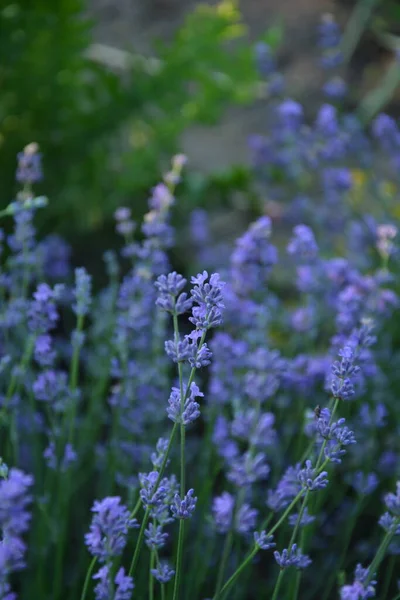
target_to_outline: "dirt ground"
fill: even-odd
[[[285,26],[285,42],[281,56],[288,92],[309,106],[318,101],[322,74],[315,60],[315,36],[316,26],[322,14],[335,11],[334,0],[241,0],[240,7],[245,21],[249,26],[249,39],[254,39],[278,18],[282,18]],[[133,49],[146,55],[151,55],[151,42],[156,37],[169,38],[190,10],[198,3],[194,0],[89,0],[89,11],[94,20],[96,41],[123,49]],[[211,128],[195,127],[186,132],[182,140],[182,150],[189,156],[191,164],[202,171],[226,167],[234,163],[246,161],[248,157],[247,142],[249,134],[263,130],[264,107],[261,103],[255,107],[229,111],[219,125]]]

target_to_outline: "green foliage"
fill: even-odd
[[[50,198],[47,227],[67,232],[99,228],[118,204],[129,202],[129,198],[135,197],[134,211],[141,214],[147,189],[155,183],[167,157],[178,150],[180,134],[193,123],[213,124],[228,105],[250,102],[255,96],[257,77],[252,51],[245,37],[245,29],[235,3],[223,2],[214,7],[200,5],[187,19],[170,44],[157,44],[158,63],[157,69],[149,69],[146,60],[132,60],[125,73],[113,72],[109,67],[90,58],[91,22],[83,16],[83,0],[35,1],[25,0],[11,1],[0,10],[0,51],[1,55],[0,76],[2,94],[0,98],[1,206],[7,205],[16,191],[12,176],[15,166],[15,154],[30,141],[38,142],[44,157],[46,191]],[[271,43],[278,39],[276,30],[271,33]]]

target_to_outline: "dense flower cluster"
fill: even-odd
[[[378,149],[387,159],[385,180],[380,182],[378,167],[367,181],[378,203],[386,188],[398,184],[400,136],[397,121],[383,114],[375,118],[370,137],[354,117],[337,108],[347,89],[340,77],[340,29],[328,15],[317,30],[320,59],[329,76],[323,90],[330,103],[323,105],[310,125],[300,104],[286,96],[271,47],[259,43],[255,56],[271,99],[272,113],[268,135],[251,139],[255,174],[277,211],[257,217],[230,248],[228,261],[214,246],[206,212],[195,210],[191,222],[193,243],[203,264],[187,279],[172,268],[168,251],[176,242],[171,213],[186,157],[175,156],[170,170],[152,190],[142,225],[133,222],[130,207],[119,207],[114,217],[123,248],[103,255],[107,281],[103,290],[84,267],[71,270],[69,247],[54,235],[37,242],[33,217],[46,202],[32,194],[42,176],[38,146],[29,144],[18,156],[17,180],[23,189],[1,215],[14,219],[13,232],[0,234],[2,257],[0,323],[0,597],[9,600],[30,598],[120,600],[136,598],[226,598],[235,584],[238,599],[256,597],[262,587],[267,597],[297,600],[306,589],[310,598],[357,600],[395,595],[400,528],[399,413],[397,405],[399,381],[398,323],[399,293],[397,227],[386,215],[360,215],[357,177],[373,167]],[[80,539],[90,556],[87,565],[77,549]],[[355,567],[354,579],[337,576]],[[217,272],[211,269],[216,254],[221,264]],[[253,567],[254,577],[243,577]]]

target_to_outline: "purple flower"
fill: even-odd
[[[177,519],[187,519],[191,517],[195,509],[197,501],[197,497],[194,496],[194,490],[190,489],[182,500],[178,493],[175,495],[173,503],[171,506],[171,511],[173,516]]]
[[[400,481],[398,481],[396,485],[396,494],[392,493],[385,494],[384,501],[386,506],[390,513],[394,516],[400,518]]]
[[[352,380],[359,372],[360,368],[354,365],[355,355],[354,351],[350,346],[346,346],[338,352],[341,357],[341,362],[335,361],[331,367],[332,375],[330,385],[331,391],[334,397],[343,400],[349,400],[356,394]]]
[[[230,469],[227,475],[228,480],[234,483],[236,486],[241,487],[252,484],[258,481],[266,479],[269,476],[270,468],[266,461],[265,453],[260,452],[254,455],[248,451],[243,454],[243,455],[233,458],[229,465]]]
[[[17,597],[11,593],[9,584],[7,579],[10,574],[25,567],[24,558],[26,550],[26,546],[21,537],[28,529],[31,516],[28,507],[32,500],[31,495],[27,492],[33,483],[33,478],[17,469],[11,468],[8,474],[8,478],[0,479],[0,531],[2,538],[0,545],[0,589],[5,600]]]
[[[345,81],[340,77],[336,76],[328,80],[323,86],[322,90],[327,98],[330,100],[339,100],[343,99],[346,95],[348,87]]]
[[[91,554],[96,557],[102,562],[106,562],[121,554],[126,544],[126,538],[130,528],[137,526],[137,520],[131,518],[129,510],[124,506],[120,504],[121,500],[120,497],[107,497],[100,501],[95,501],[92,510],[94,514],[90,528],[90,532],[85,535],[85,542]]]
[[[160,562],[155,569],[151,569],[151,573],[156,580],[163,584],[167,583],[171,580],[175,573],[175,571],[169,567],[169,565],[165,562]]]
[[[284,549],[281,553],[277,551],[274,552],[274,556],[277,563],[282,570],[291,566],[294,566],[298,569],[303,569],[308,567],[312,562],[307,555],[303,555],[300,549],[297,548],[297,544],[293,544],[290,549]]]
[[[281,124],[290,130],[296,131],[302,123],[303,119],[303,107],[297,102],[291,99],[284,100],[279,106],[277,110],[279,119]]]
[[[143,473],[139,473],[139,481],[141,486],[140,495],[143,505],[145,508],[149,507],[155,509],[159,508],[162,504],[167,494],[165,487],[159,484],[156,489],[156,485],[159,475],[158,471],[153,471],[147,474]]]
[[[33,295],[33,299],[30,304],[28,311],[28,324],[31,331],[36,334],[44,334],[56,327],[59,317],[55,302],[60,296],[62,290],[62,286],[55,286],[54,289],[50,288],[47,284],[43,283],[38,285],[37,289]]]
[[[209,277],[207,271],[203,271],[203,273],[191,278],[191,282],[194,286],[191,290],[191,296],[195,305],[192,309],[192,315],[189,319],[196,327],[199,331],[204,331],[222,324],[222,311],[224,307],[222,292],[225,283],[221,281],[219,274],[215,273]]]
[[[71,398],[71,394],[69,388],[67,378],[67,374],[63,372],[51,370],[47,370],[39,374],[32,387],[36,399],[43,402],[48,402],[56,412],[64,412]]]
[[[235,517],[235,530],[240,534],[245,535],[254,530],[258,514],[258,511],[250,506],[248,503],[243,503],[239,508]]]
[[[70,272],[70,264],[71,248],[61,237],[56,234],[51,234],[38,244],[38,250],[42,257],[43,271],[46,278],[59,281],[66,278]]]
[[[310,524],[315,521],[316,517],[309,514],[308,512],[308,508],[306,506],[303,512],[299,524],[301,528]],[[289,516],[288,520],[289,524],[293,527],[297,524],[298,518],[298,513],[294,513]]]
[[[231,273],[232,285],[235,292],[241,297],[245,296],[262,289],[268,280],[273,267],[277,263],[278,255],[275,246],[271,245],[269,241],[271,233],[271,221],[268,216],[263,216],[251,225],[248,230],[242,237],[237,240],[236,245],[231,257]]]
[[[165,544],[168,538],[168,534],[164,532],[161,526],[154,523],[150,523],[145,531],[146,545],[152,550],[158,549],[162,548]]]
[[[160,469],[166,453],[168,446],[168,439],[159,438],[156,445],[156,452],[152,452],[151,457],[151,461],[154,468],[156,470]],[[168,465],[168,460],[167,463]]]
[[[198,345],[198,334],[202,334],[196,330],[190,334],[185,336],[182,340],[169,340],[165,342],[165,346],[166,354],[175,362],[185,362],[189,363],[191,367],[199,369],[209,365],[211,361],[212,353],[204,342],[200,348]]]
[[[254,532],[254,541],[256,545],[259,548],[263,550],[269,550],[275,547],[276,545],[273,541],[273,535],[267,536],[266,532],[264,530],[259,533],[258,532]]]
[[[369,573],[369,569],[365,569],[359,564],[358,564],[355,571],[355,577],[353,585],[346,585],[341,588],[340,593],[340,600],[366,600],[375,597],[375,589],[376,581],[373,580],[368,583],[366,581]]]
[[[0,480],[0,528],[3,532],[3,537],[16,537],[26,532],[31,518],[27,508],[31,502],[32,498],[28,490],[33,484],[33,477],[15,468],[11,468],[8,474],[8,478]]]
[[[23,151],[17,154],[18,161],[18,165],[16,173],[16,180],[23,184],[32,184],[41,181],[43,177],[41,162],[43,156],[38,151],[38,145],[35,143],[31,143],[26,146]]]
[[[55,442],[51,441],[48,447],[44,450],[43,457],[45,458],[47,465],[50,469],[55,470],[62,472],[66,472],[72,464],[76,462],[77,458],[77,454],[73,448],[71,444],[67,443],[64,449],[64,454],[61,460],[59,460],[56,453],[56,449]]]
[[[399,519],[397,519],[393,516],[386,512],[380,518],[378,522],[381,527],[388,533],[398,535],[400,535],[400,524]]]
[[[190,297],[189,300],[186,293],[181,293],[185,286],[187,281],[182,276],[175,272],[170,272],[168,276],[160,275],[154,284],[158,291],[158,295],[156,303],[161,309],[170,313],[178,315],[187,312],[192,306],[193,301]]]
[[[131,600],[134,587],[133,579],[129,576],[125,575],[125,570],[121,567],[118,571],[114,579],[115,586],[113,585],[111,579],[112,575],[108,565],[104,565],[92,578],[99,581],[95,587],[95,600]]]
[[[323,489],[327,486],[329,482],[327,478],[327,471],[322,471],[319,475],[314,467],[313,469],[311,460],[306,460],[306,467],[300,470],[298,474],[298,478],[303,488],[312,491]]]
[[[300,465],[298,463],[297,466],[289,466],[280,480],[276,489],[268,491],[267,505],[271,510],[276,511],[286,508],[301,490],[301,486],[299,480]]]
[[[77,316],[86,316],[88,313],[92,302],[91,295],[91,277],[84,268],[79,268],[75,270],[75,287],[74,292],[75,302],[72,307],[74,311]]]
[[[231,494],[227,492],[223,492],[222,495],[214,498],[212,508],[212,512],[216,527],[217,531],[220,533],[227,533],[232,525],[233,514],[235,502],[234,498]]]
[[[42,367],[48,367],[53,365],[55,358],[56,354],[52,347],[52,340],[51,336],[46,334],[42,334],[37,337],[35,341],[34,356],[37,363]]]
[[[296,261],[307,262],[313,262],[318,255],[318,247],[313,233],[311,229],[305,225],[297,225],[293,231],[294,235],[287,248],[289,255],[293,256]]]
[[[167,412],[169,419],[176,423],[182,423],[183,425],[187,425],[195,421],[200,415],[200,405],[194,399],[205,396],[200,391],[197,385],[192,381],[189,394],[187,394],[186,387],[185,385],[183,392],[186,398],[184,402],[183,411],[181,409],[181,398],[180,389],[173,387],[168,401],[169,405],[167,408]]]

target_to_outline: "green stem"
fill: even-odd
[[[151,571],[154,569],[155,561],[155,552],[154,549],[151,553],[150,559],[149,578],[149,600],[154,600],[154,578]]]
[[[144,536],[144,532],[150,515],[150,510],[151,509],[147,508],[143,517],[135,549],[134,555],[133,555],[129,571],[129,576],[133,575],[135,571],[140,555],[141,548]],[[154,494],[157,490],[160,482],[163,475],[173,441],[178,427],[178,423],[174,423],[170,436],[167,448],[161,465],[159,474],[154,487],[153,492]]]
[[[180,519],[179,528],[178,546],[177,555],[176,573],[175,576],[173,596],[173,600],[178,600],[179,594],[180,581],[182,561],[183,548],[184,534],[184,519]]]
[[[85,600],[87,593],[92,572],[93,572],[95,565],[97,561],[97,557],[94,557],[91,562],[88,568],[84,584],[81,595],[80,600]]]
[[[229,554],[231,550],[233,538],[233,530],[232,525],[226,537],[224,545],[223,552],[219,568],[217,577],[217,581],[215,590],[214,597],[218,597],[219,594],[222,587],[223,579]]]
[[[400,517],[394,521],[393,531],[387,532],[381,543],[381,544],[372,562],[369,567],[368,571],[368,575],[364,585],[365,587],[369,584],[373,577],[378,567],[383,559],[387,549],[391,542],[395,534],[396,529],[400,523]]]
[[[341,41],[341,48],[343,56],[346,62],[350,61],[362,35],[364,32],[372,15],[374,8],[379,4],[380,0],[358,0],[358,1],[352,13]]]
[[[272,600],[277,600],[280,587],[283,579],[284,571],[282,568],[279,573],[279,575],[276,582],[273,595]]]
[[[258,552],[259,549],[256,545],[233,574],[227,581],[222,588],[220,592],[217,596],[214,596],[213,600],[217,600],[232,584],[237,578],[240,574],[254,558]]]
[[[78,384],[78,378],[79,362],[81,345],[77,343],[74,349],[71,363],[70,374],[70,388],[73,393],[76,389]],[[68,412],[68,439],[69,443],[73,443],[75,419],[76,411],[76,400],[72,398],[70,409]],[[76,331],[78,335],[82,332],[84,324],[84,315],[80,314],[77,317],[77,322]]]
[[[394,557],[396,556],[391,556],[388,567],[387,573],[385,573],[385,578],[381,592],[381,596],[382,600],[385,600],[387,596],[391,581],[396,558]]]

